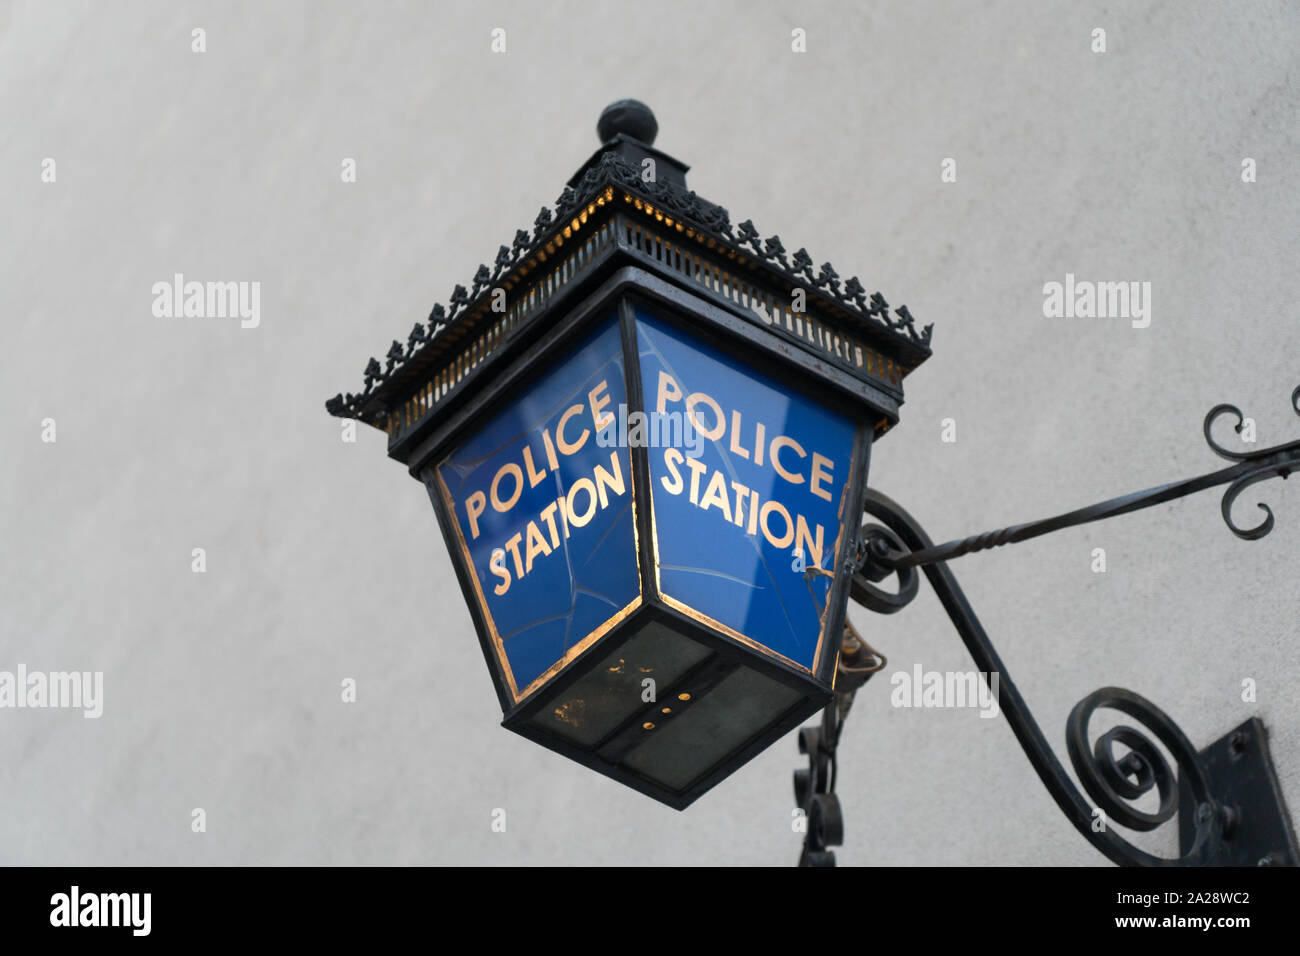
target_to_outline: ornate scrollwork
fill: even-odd
[[[1294,471],[1300,471],[1300,440],[1249,452],[1232,451],[1217,443],[1212,436],[1212,425],[1226,414],[1237,417],[1236,431],[1241,432],[1245,418],[1237,406],[1222,404],[1210,410],[1202,424],[1205,438],[1213,452],[1235,464],[1211,473],[1122,496],[1049,518],[1012,526],[910,551],[892,546],[878,534],[870,541],[865,572],[869,580],[890,570],[922,566],[994,547],[1020,542],[1049,533],[1146,508],[1216,486],[1228,484],[1221,507],[1223,517],[1230,530],[1239,537],[1250,540],[1261,538],[1273,529],[1274,519],[1271,509],[1261,502],[1258,506],[1265,514],[1264,520],[1253,528],[1241,528],[1231,518],[1231,506],[1246,488],[1272,477],[1286,477]],[[1292,407],[1300,416],[1300,389],[1299,385],[1291,394]],[[862,586],[861,594],[880,600],[880,592]]]
[[[796,807],[802,810],[805,838],[799,862],[799,867],[834,867],[836,863],[833,847],[843,843],[843,816],[838,796],[834,792],[837,773],[837,751],[845,718],[851,708],[856,693],[867,680],[886,665],[886,659],[863,640],[851,623],[846,622],[837,668],[834,697],[823,711],[820,727],[801,728],[798,737],[799,751],[808,757],[809,767],[794,772],[794,790]]]
[[[981,673],[998,673],[998,704],[1030,762],[1058,806],[1082,836],[1116,864],[1148,866],[1202,865],[1221,861],[1225,835],[1232,814],[1214,798],[1204,765],[1195,747],[1167,715],[1147,699],[1121,688],[1104,687],[1078,702],[1067,719],[1066,748],[1087,797],[1078,790],[1055,755],[967,599],[945,563],[935,560],[921,566]],[[915,596],[914,567],[871,563],[880,555],[917,552],[934,547],[926,532],[901,506],[877,492],[868,489],[865,512],[880,522],[863,525],[863,566],[854,577],[853,597],[876,610],[897,611]],[[1171,820],[1179,808],[1179,780],[1187,782],[1193,798],[1195,835],[1188,850],[1178,858],[1158,857],[1135,846],[1118,833],[1110,823],[1138,831],[1150,831]],[[1108,730],[1090,747],[1088,731],[1090,717],[1100,708],[1116,709],[1136,721],[1143,730],[1127,725]],[[806,728],[800,735],[800,751],[814,755],[829,751],[832,782],[834,747],[825,745],[827,728],[832,728],[837,743],[841,722],[825,715],[821,732]],[[816,762],[796,780],[796,797],[807,799],[817,791],[816,783],[824,778],[824,765]],[[1156,812],[1140,810],[1131,804],[1153,790],[1160,796]],[[899,591],[893,595],[875,586],[891,573],[899,577]],[[803,860],[803,865],[834,865],[834,854]],[[1164,744],[1177,765],[1177,776],[1154,741]],[[837,815],[831,834],[842,839],[842,822]],[[1106,815],[1105,825],[1097,827],[1098,810]],[[1116,758],[1116,745],[1128,750]]]
[[[831,263],[823,263],[815,273],[811,256],[801,247],[790,260],[778,235],[763,239],[749,219],[733,227],[728,210],[664,179],[646,182],[640,169],[613,153],[604,153],[573,187],[566,187],[551,209],[543,206],[535,218],[532,231],[517,230],[512,246],[499,246],[492,269],[481,263],[473,277],[471,289],[457,284],[448,300],[449,308],[435,304],[425,323],[415,323],[404,344],[394,339],[387,353],[385,367],[373,358],[366,366],[362,392],[336,395],[325,403],[329,414],[376,422],[383,414],[371,406],[374,393],[494,291],[504,277],[564,229],[575,211],[584,208],[612,184],[693,226],[713,243],[755,258],[790,282],[807,287],[811,293],[832,301],[860,321],[876,325],[907,340],[928,354],[933,325],[919,329],[906,305],[893,309],[878,291],[867,297],[866,289],[855,275],[843,284]]]
[[[861,531],[864,552],[851,580],[850,593],[854,601],[877,613],[895,613],[910,604],[919,591],[919,577],[914,567],[888,568],[870,560],[871,556],[905,550],[901,541],[890,529],[878,524],[864,524]],[[876,586],[891,574],[897,577],[897,590],[892,592]]]
[[[1214,820],[1220,815],[1209,786],[1206,770],[1196,749],[1177,726],[1163,711],[1142,697],[1124,689],[1109,687],[1097,690],[1074,706],[1067,720],[1067,749],[1077,776],[1096,805],[1111,820],[1136,831],[1152,831],[1173,818],[1179,807],[1179,780],[1189,784],[1196,809],[1196,841],[1184,859],[1198,858],[1215,835]],[[1088,723],[1095,710],[1106,707],[1125,713],[1149,729],[1174,757],[1179,772],[1176,777],[1164,757],[1147,735],[1130,726],[1118,726],[1101,735],[1090,752],[1088,746]],[[1155,813],[1142,811],[1130,804],[1155,788],[1160,802]],[[1123,757],[1116,759],[1113,749],[1117,743],[1129,749]],[[1139,862],[1148,855],[1130,847]]]
[[[805,839],[798,866],[820,868],[835,866],[835,855],[831,847],[839,845],[843,839],[843,818],[838,798],[833,791],[835,754],[833,748],[824,743],[827,734],[836,735],[835,727],[828,727],[825,719],[822,727],[801,727],[798,736],[799,752],[808,756],[809,768],[794,771],[794,788],[796,806],[804,810]]]
[[[1300,469],[1300,440],[1253,451],[1232,451],[1213,438],[1213,425],[1224,416],[1236,417],[1235,431],[1242,433],[1246,418],[1237,406],[1222,403],[1209,411],[1202,426],[1206,442],[1217,455],[1234,463],[1219,471],[1116,498],[1047,519],[934,545],[915,519],[891,499],[868,489],[864,511],[881,522],[863,524],[850,590],[852,598],[874,612],[893,613],[910,603],[917,593],[917,568],[922,568],[981,672],[999,674],[998,703],[1040,779],[1079,832],[1116,864],[1156,866],[1219,864],[1230,858],[1226,849],[1237,821],[1236,810],[1215,800],[1201,756],[1174,722],[1154,704],[1129,691],[1108,686],[1079,701],[1068,717],[1066,739],[1071,762],[1092,803],[1087,802],[1065,773],[945,562],[950,558],[1145,508],[1215,486],[1228,485],[1221,506],[1225,522],[1236,536],[1253,541],[1269,533],[1275,524],[1271,508],[1260,502],[1266,518],[1253,528],[1242,528],[1232,521],[1231,506],[1247,487]],[[1191,802],[1180,809],[1195,815],[1184,832],[1186,852],[1177,859],[1157,857],[1132,845],[1108,826],[1094,827],[1099,811],[1108,821],[1136,831],[1152,831],[1170,820],[1180,807],[1180,781],[1190,790]],[[1088,721],[1098,708],[1115,709],[1136,720],[1148,733],[1125,724],[1104,732],[1090,749]],[[1160,797],[1154,813],[1138,809],[1132,803],[1154,790]],[[1153,735],[1174,757],[1177,775],[1148,734]],[[895,593],[876,585],[891,575],[898,577]],[[1300,416],[1300,385],[1291,394],[1291,406]],[[1117,758],[1116,745],[1127,749]]]
[[[1264,519],[1255,527],[1243,528],[1234,522],[1231,513],[1232,506],[1240,494],[1250,486],[1276,476],[1286,478],[1292,471],[1300,469],[1300,440],[1255,451],[1243,452],[1230,450],[1216,442],[1212,434],[1213,423],[1225,416],[1234,416],[1237,420],[1232,429],[1240,435],[1246,419],[1239,407],[1229,404],[1221,404],[1211,409],[1204,421],[1203,430],[1206,442],[1215,454],[1227,460],[1238,462],[1239,466],[1250,465],[1232,479],[1224,494],[1221,505],[1221,513],[1226,524],[1236,536],[1249,540],[1261,538],[1270,533],[1274,526],[1274,515],[1268,505],[1261,502],[1256,505],[1265,513]],[[1300,416],[1300,385],[1291,394],[1291,402],[1296,414]]]

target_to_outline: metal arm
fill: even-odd
[[[1211,410],[1204,421],[1205,438],[1216,454],[1238,463],[1209,475],[1115,499],[1057,517],[936,546],[912,516],[885,495],[868,490],[865,512],[884,523],[863,525],[863,566],[854,573],[852,597],[878,613],[896,613],[917,595],[916,567],[921,566],[982,675],[996,674],[999,705],[1030,762],[1058,806],[1083,837],[1116,864],[1147,866],[1300,864],[1300,857],[1267,751],[1262,723],[1252,719],[1201,753],[1162,710],[1137,694],[1115,687],[1102,688],[1077,703],[1067,719],[1067,752],[1090,802],[1067,776],[945,561],[951,557],[1132,511],[1230,481],[1221,506],[1229,528],[1241,538],[1258,539],[1273,529],[1273,512],[1260,503],[1267,516],[1259,526],[1243,530],[1232,522],[1229,511],[1234,500],[1248,485],[1300,469],[1300,440],[1253,453],[1230,452],[1211,438],[1211,423],[1224,414],[1236,414],[1238,432],[1245,418],[1237,407],[1222,404]],[[821,729],[803,728],[799,737],[800,751],[809,755],[810,770],[796,772],[796,799],[807,815],[807,833],[800,866],[835,866],[835,854],[828,848],[842,842],[842,817],[834,788],[836,749],[853,694],[885,661],[853,633],[846,634],[835,700],[826,708]],[[1173,859],[1154,856],[1132,845],[1112,829],[1113,822],[1135,830],[1153,830],[1169,820],[1180,810],[1182,855]],[[1133,718],[1173,754],[1177,776],[1146,733],[1132,727],[1115,727],[1089,748],[1088,721],[1098,708],[1114,708]],[[1161,799],[1156,813],[1141,812],[1130,804],[1154,788]],[[892,593],[875,586],[889,575],[898,575],[898,590]],[[1114,744],[1129,748],[1124,757],[1114,757]],[[1290,397],[1300,415],[1299,386]],[[861,667],[864,653],[878,666]]]
[[[1203,426],[1206,442],[1217,455],[1236,464],[1202,476],[1153,488],[1112,499],[1047,519],[1013,526],[909,552],[892,549],[880,537],[871,542],[868,562],[880,569],[915,567],[948,560],[972,552],[1026,540],[1055,531],[1143,509],[1215,486],[1231,483],[1222,500],[1222,515],[1229,528],[1239,537],[1250,540],[1261,538],[1272,530],[1275,519],[1269,507],[1261,503],[1258,507],[1265,512],[1265,519],[1255,527],[1242,529],[1231,518],[1231,505],[1248,486],[1275,476],[1285,478],[1293,471],[1300,470],[1300,440],[1251,452],[1233,452],[1219,445],[1212,436],[1212,424],[1223,415],[1235,415],[1238,421],[1234,428],[1239,434],[1245,418],[1238,407],[1221,403],[1207,414]],[[1300,415],[1300,386],[1291,395],[1292,408]]]

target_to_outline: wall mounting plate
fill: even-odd
[[[1266,727],[1258,718],[1253,717],[1199,752],[1213,793],[1227,814],[1222,852],[1211,865],[1229,866],[1300,865],[1300,854],[1268,747]],[[1180,845],[1182,853],[1188,853],[1195,836],[1195,809],[1192,796],[1186,782],[1180,782]]]

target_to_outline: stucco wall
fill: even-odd
[[[1229,400],[1257,420],[1259,448],[1300,433],[1287,396],[1300,381],[1297,7],[1289,3],[536,4],[0,2],[0,181],[4,182],[0,372],[0,668],[104,671],[104,714],[0,709],[0,863],[793,863],[801,836],[791,829],[790,772],[801,764],[792,735],[680,814],[506,732],[424,490],[384,455],[384,435],[368,429],[347,445],[323,398],[359,386],[362,368],[536,214],[595,146],[594,120],[607,101],[635,95],[657,111],[661,148],[689,163],[696,191],[935,323],[934,358],[909,378],[902,423],[875,448],[870,484],[903,502],[939,540],[996,528],[1219,467],[1199,434],[1205,410]],[[1273,504],[1277,530],[1249,544],[1223,527],[1216,493],[956,562],[953,567],[1062,760],[1068,710],[1095,687],[1118,683],[1154,700],[1202,746],[1254,713],[1266,720],[1287,798],[1300,809],[1300,656],[1297,644],[1300,495],[1278,480],[1239,503],[1240,522],[1254,522],[1254,500]],[[846,864],[1103,864],[1052,805],[1004,723],[964,710],[891,708],[890,673],[973,667],[926,586],[894,619],[854,611],[854,621],[891,662],[859,695],[841,750]],[[261,283],[261,323],[154,317],[151,286],[175,275]],[[1043,285],[1066,277],[1151,282],[1151,323],[1044,317]],[[357,680],[357,702],[340,701],[342,679]],[[506,833],[490,829],[493,808],[508,810]],[[207,573],[192,573],[193,548],[206,549]],[[506,29],[506,53],[490,51],[494,27]],[[357,182],[340,181],[346,157],[357,160]],[[206,30],[206,53],[191,51],[193,28]],[[1140,841],[1170,853],[1174,833]],[[943,159],[956,159],[956,182],[941,182]],[[206,810],[206,833],[192,832],[192,809]],[[1094,27],[1106,29],[1106,53],[1092,52]],[[806,30],[806,53],[791,51],[793,29]],[[1257,182],[1242,182],[1244,158],[1256,160]],[[1242,701],[1243,679],[1257,681],[1257,701]]]

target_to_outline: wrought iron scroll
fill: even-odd
[[[474,275],[470,289],[457,283],[445,306],[436,302],[425,323],[416,322],[404,343],[393,339],[382,366],[377,358],[370,358],[365,368],[362,392],[336,395],[325,403],[330,415],[374,422],[383,416],[369,401],[376,391],[493,293],[504,276],[537,252],[572,220],[573,216],[611,185],[644,199],[675,218],[689,223],[711,243],[751,256],[788,281],[806,287],[813,296],[821,296],[856,315],[859,320],[900,337],[928,354],[933,324],[920,329],[905,304],[893,309],[879,291],[870,294],[856,275],[845,281],[828,261],[815,268],[813,259],[803,247],[789,255],[778,234],[764,239],[749,219],[734,226],[727,210],[663,179],[646,183],[640,168],[612,153],[604,153],[573,187],[566,187],[551,208],[542,206],[530,230],[516,230],[511,246],[500,245],[491,268],[481,263]]]
[[[1102,687],[1075,705],[1067,719],[1066,740],[1070,762],[1090,800],[1084,797],[1066,774],[945,561],[950,558],[1152,506],[1226,483],[1221,509],[1226,525],[1239,537],[1252,541],[1268,534],[1275,524],[1271,508],[1260,502],[1265,518],[1257,525],[1243,529],[1232,520],[1231,507],[1246,487],[1300,470],[1300,440],[1255,451],[1231,451],[1214,440],[1212,426],[1224,416],[1236,416],[1235,430],[1240,433],[1246,419],[1238,407],[1223,403],[1210,410],[1203,423],[1204,438],[1216,454],[1236,464],[1203,476],[1118,498],[1052,518],[935,546],[919,523],[892,499],[869,489],[864,510],[881,523],[864,524],[850,593],[854,600],[879,613],[894,613],[909,604],[918,591],[917,567],[922,568],[982,675],[998,674],[998,703],[1036,773],[1071,824],[1095,847],[1116,864],[1158,867],[1216,864],[1225,860],[1225,840],[1236,824],[1236,810],[1216,799],[1198,750],[1163,710],[1130,690]],[[844,716],[864,678],[846,684],[840,671],[835,701],[827,708],[821,729],[804,728],[799,735],[800,752],[809,754],[810,770],[796,772],[796,800],[807,810],[809,827],[800,866],[835,866],[835,857],[828,847],[843,842],[842,819],[834,789],[836,754]],[[1180,808],[1193,814],[1194,835],[1178,858],[1157,857],[1133,845],[1110,826],[1113,822],[1135,831],[1152,831],[1172,819],[1180,807],[1179,780],[1187,786],[1192,802]],[[1142,729],[1124,725],[1109,730],[1089,748],[1089,719],[1101,708],[1117,710],[1132,718]],[[1155,812],[1139,810],[1134,803],[1154,789],[1159,799]],[[1165,746],[1177,766],[1172,769],[1152,738]],[[891,575],[898,580],[893,593],[878,585]],[[1291,394],[1292,409],[1300,416],[1300,389]],[[853,631],[844,645],[851,648],[858,636]],[[1127,749],[1122,757],[1115,757],[1116,744]],[[1098,813],[1104,814],[1105,826],[1097,827]]]
[[[1117,864],[1147,866],[1208,865],[1219,855],[1227,812],[1214,798],[1196,749],[1173,721],[1158,706],[1130,691],[1109,686],[1093,693],[1076,705],[1067,720],[1067,748],[1071,762],[1091,801],[1075,787],[1052,750],[1004,664],[946,563],[934,562],[922,568],[981,674],[998,673],[998,702],[1026,756],[1055,802],[1075,828],[1104,855]],[[1176,760],[1179,778],[1189,781],[1196,805],[1196,838],[1189,852],[1178,858],[1159,857],[1138,848],[1117,833],[1111,821],[1138,830],[1152,830],[1171,818],[1177,808],[1177,778],[1147,734],[1162,742]],[[864,526],[867,542],[898,540],[914,553],[934,546],[922,528],[901,506],[879,492],[869,491],[865,511],[885,524]],[[1093,750],[1088,747],[1088,721],[1094,710],[1104,707],[1123,711],[1148,732],[1124,725],[1102,736]],[[1161,797],[1160,811],[1148,815],[1130,805],[1154,788]],[[1131,750],[1117,761],[1111,748],[1119,742]],[[1096,829],[1097,810],[1104,812],[1107,826]],[[857,581],[861,588],[880,591],[872,581]]]
[[[1240,433],[1245,420],[1240,408],[1222,403],[1209,411],[1203,423],[1204,438],[1215,454],[1236,464],[1208,474],[1112,499],[1048,519],[1013,526],[905,553],[892,547],[882,537],[872,541],[869,562],[878,568],[894,569],[920,566],[1003,545],[1022,541],[1055,531],[1139,510],[1219,485],[1228,484],[1220,507],[1224,520],[1231,531],[1243,539],[1254,540],[1267,535],[1274,527],[1274,515],[1266,504],[1258,503],[1265,516],[1257,526],[1242,529],[1231,517],[1231,506],[1246,488],[1272,477],[1286,478],[1292,471],[1300,471],[1300,440],[1249,452],[1233,452],[1217,443],[1212,436],[1212,427],[1217,420],[1230,415],[1238,418],[1234,430]],[[1290,396],[1293,409],[1300,416],[1300,389],[1299,385]]]
[[[809,768],[794,771],[794,788],[796,805],[804,814],[805,838],[799,862],[800,867],[835,867],[835,854],[831,848],[840,845],[843,839],[843,818],[835,786],[837,774],[837,751],[843,726],[858,689],[887,663],[886,658],[868,645],[847,620],[837,668],[834,697],[824,710],[820,727],[801,727],[798,737],[799,750],[809,758]]]

